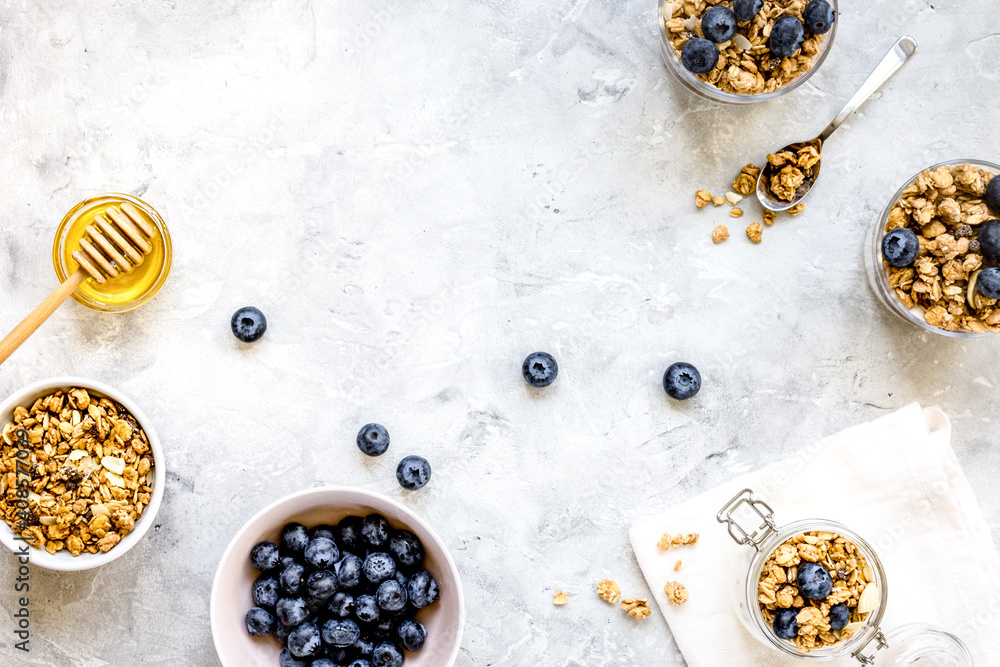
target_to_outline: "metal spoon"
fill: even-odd
[[[793,153],[812,144],[820,153],[823,142],[866,100],[877,90],[916,52],[917,44],[912,36],[903,36],[893,46],[865,82],[836,117],[823,131],[818,137],[809,141],[793,143],[775,152],[789,151]],[[778,200],[770,191],[770,185],[773,169],[768,161],[758,176],[756,188],[757,197],[764,208],[776,212],[784,211],[799,203],[808,193],[817,179],[820,172],[821,161],[813,165],[812,172],[797,189],[792,201]]]

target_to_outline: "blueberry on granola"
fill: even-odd
[[[262,541],[254,546],[251,552],[251,564],[259,571],[264,572],[272,569],[278,565],[280,556],[277,545],[269,541]]]
[[[317,657],[322,647],[321,635],[320,631],[315,622],[310,621],[301,624],[289,634],[287,642],[287,647],[289,651],[293,656],[301,658],[306,657]]]
[[[733,7],[733,11],[737,20],[742,22],[749,21],[763,8],[763,0],[734,0]]]
[[[830,607],[829,615],[830,617],[830,627],[834,630],[842,630],[849,622],[851,613],[850,610],[845,603],[839,603]]]
[[[919,241],[915,233],[908,228],[903,227],[894,229],[884,235],[881,242],[882,256],[891,267],[900,268],[911,266],[918,256],[920,248]]]
[[[254,342],[260,339],[265,333],[267,326],[266,319],[261,311],[257,308],[248,306],[241,308],[235,312],[231,319],[231,328],[235,336],[242,342]]]
[[[979,228],[978,237],[981,252],[988,258],[995,261],[1000,260],[1000,220],[988,220]],[[996,178],[991,182],[998,181]]]
[[[265,609],[258,607],[253,607],[246,613],[246,626],[249,634],[258,636],[271,635],[275,628],[275,619],[273,615]]]
[[[721,6],[713,6],[706,11],[702,18],[701,23],[702,32],[706,38],[716,43],[720,43],[725,42],[732,38],[737,29],[737,18],[731,9]]]
[[[428,482],[431,476],[431,468],[428,461],[423,457],[411,455],[401,460],[397,467],[396,475],[398,483],[404,488],[410,490],[417,490],[424,487]]]
[[[804,28],[802,22],[794,16],[783,16],[773,23],[770,35],[767,44],[772,56],[779,58],[785,58],[791,56],[800,49],[804,40]]]
[[[702,380],[699,371],[693,365],[685,362],[676,362],[667,368],[663,377],[663,383],[664,389],[669,396],[677,400],[685,400],[693,397],[699,392]]]
[[[289,523],[283,528],[281,538],[281,550],[286,553],[293,555],[298,555],[302,553],[309,541],[309,536],[305,526],[299,523]]]
[[[831,576],[825,567],[817,563],[805,562],[798,567],[797,578],[797,583],[801,596],[811,600],[823,600],[830,594],[833,584]]]
[[[693,38],[684,45],[681,54],[682,65],[693,74],[706,74],[712,71],[718,63],[719,59],[718,47],[708,39],[700,38]]]
[[[380,424],[374,423],[369,423],[362,427],[358,433],[356,440],[358,448],[365,454],[373,457],[381,455],[388,449],[390,442],[390,437],[385,427]]]
[[[982,296],[991,299],[1000,299],[1000,268],[996,267],[989,267],[980,271],[976,280],[976,289]]]
[[[798,627],[797,616],[798,610],[794,609],[781,609],[775,615],[772,625],[773,630],[778,637],[782,639],[791,640],[796,638],[798,634]]]
[[[280,596],[280,586],[278,580],[274,577],[270,575],[263,575],[254,582],[252,589],[252,597],[256,605],[268,609],[273,609],[277,603]]]
[[[832,28],[836,17],[836,12],[826,0],[811,0],[805,7],[803,11],[803,19],[807,28],[814,34],[824,34]]]
[[[1000,215],[1000,178],[993,176],[988,183],[983,196],[983,200],[991,211],[996,215]]]
[[[522,374],[526,382],[530,385],[537,388],[547,387],[554,382],[558,374],[558,364],[552,355],[545,352],[534,352],[526,357],[522,364]]]

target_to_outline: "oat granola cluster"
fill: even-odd
[[[879,603],[879,592],[873,570],[858,547],[846,538],[830,532],[814,531],[797,535],[785,541],[770,554],[763,568],[758,586],[759,609],[770,627],[774,623],[776,614],[787,609],[796,610],[797,634],[791,642],[802,652],[833,645],[850,638],[862,624],[868,613],[876,609]],[[832,580],[832,589],[823,600],[809,600],[801,594],[797,585],[799,568],[808,563],[815,563],[826,569]],[[831,627],[831,607],[844,603],[850,612],[847,625],[839,629]]]
[[[819,152],[815,144],[810,143],[798,149],[796,153],[789,151],[782,151],[776,154],[767,154],[767,159],[772,168],[772,174],[769,184],[769,192],[780,200],[793,201],[800,186],[809,179],[813,178],[813,168],[820,160],[822,156]]]
[[[66,392],[58,391],[34,402],[30,409],[20,406],[14,410],[13,420],[3,427],[0,454],[0,511],[8,525],[31,545],[53,554],[65,548],[75,557],[83,553],[108,552],[133,529],[151,498],[154,475],[152,454],[146,434],[131,414],[120,405],[105,398],[92,397],[85,389],[75,388]],[[18,460],[19,435],[26,436],[31,456]],[[27,509],[19,505],[18,491],[26,480],[29,493]]]
[[[924,171],[904,191],[891,210],[884,232],[905,227],[917,234],[920,246],[919,254],[912,267],[895,268],[885,264],[889,284],[905,308],[921,307],[927,324],[949,331],[967,331],[980,334],[1000,332],[1000,301],[987,298],[969,286],[985,263],[978,241],[973,238],[975,228],[991,218],[982,197],[993,174],[973,165],[963,164]]]
[[[741,95],[753,95],[773,92],[802,76],[813,67],[815,57],[819,54],[824,35],[808,35],[797,52],[787,58],[775,58],[766,43],[776,20],[785,16],[793,16],[801,21],[807,0],[765,0],[761,11],[748,21],[740,22],[733,38],[719,45],[719,58],[714,70],[697,77],[725,92]],[[667,38],[679,57],[684,46],[691,38],[704,38],[700,19],[708,8],[715,6],[733,7],[731,0],[675,0],[666,3],[663,14]]]
[[[736,205],[746,197],[754,193],[761,168],[752,163],[743,167],[732,184],[733,191],[727,193],[723,196],[713,196],[709,190],[702,189],[695,192],[695,206],[702,209],[710,204],[717,207],[727,203],[731,206],[730,217],[737,218],[744,215],[744,211]],[[762,243],[764,226],[759,222],[751,222],[746,229],[746,234],[749,240],[755,244]],[[725,241],[731,236],[727,225],[719,225],[712,231],[712,240],[716,245]],[[770,226],[774,224],[776,217],[775,212],[765,209],[762,214],[764,225]],[[795,155],[782,153],[783,158],[769,154],[768,159],[774,158],[780,162],[791,156],[793,164],[787,165],[789,169],[796,168],[798,160]],[[807,205],[800,203],[787,210],[790,215],[795,216],[805,210]],[[816,162],[810,162],[811,158],[804,155],[802,160],[809,170]],[[815,153],[816,161],[821,156]]]

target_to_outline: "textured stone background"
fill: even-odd
[[[845,2],[834,52],[808,85],[778,101],[749,108],[718,108],[692,98],[672,82],[660,59],[654,2],[485,0],[461,2],[61,1],[6,0],[0,7],[0,326],[5,332],[56,285],[50,259],[53,229],[66,211],[86,196],[115,189],[138,194],[160,210],[171,228],[176,252],[172,277],[155,301],[128,315],[100,315],[70,301],[1,369],[0,395],[47,376],[70,373],[106,381],[130,394],[154,420],[169,457],[168,488],[155,528],[133,552],[99,571],[66,575],[33,571],[33,649],[28,661],[11,650],[14,559],[0,557],[0,663],[50,666],[217,665],[208,625],[208,598],[216,561],[239,526],[263,505],[300,488],[331,483],[359,485],[402,499],[433,523],[453,550],[466,586],[468,621],[459,666],[685,664],[659,615],[639,625],[597,599],[591,586],[611,574],[631,593],[645,590],[625,535],[632,518],[680,502],[737,474],[770,463],[825,435],[916,400],[942,406],[954,419],[955,449],[994,529],[1000,524],[996,479],[997,340],[946,341],[891,319],[872,299],[861,264],[862,232],[892,192],[911,174],[939,160],[968,157],[997,160],[1000,43],[993,0]],[[828,143],[822,179],[805,214],[766,230],[763,245],[752,246],[741,230],[761,213],[754,203],[723,246],[713,247],[709,235],[728,210],[694,209],[694,190],[723,191],[740,166],[787,142],[817,134],[903,32],[920,43],[918,55]],[[701,367],[706,385],[695,401],[671,403],[658,384],[665,365],[682,358]],[[519,377],[519,361],[535,348],[554,352],[563,370],[549,391],[530,392]],[[434,464],[434,481],[420,493],[403,494],[393,478],[394,463],[406,453],[424,454]],[[258,345],[241,347],[228,331],[231,312],[249,303],[265,310],[271,328]],[[368,461],[353,448],[354,433],[367,420],[387,424],[393,439],[392,455]],[[551,606],[554,588],[570,591],[568,607]]]

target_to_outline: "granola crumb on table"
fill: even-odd
[[[712,202],[713,198],[710,192],[703,189],[696,191],[695,202],[696,207],[701,208]]]
[[[567,604],[569,600],[568,596],[562,589],[555,591],[553,598],[553,604],[556,606],[562,606]]]
[[[602,599],[610,604],[614,604],[619,598],[621,594],[620,588],[615,581],[608,579],[604,579],[597,584],[597,593]]]
[[[672,547],[687,545],[695,545],[700,537],[698,533],[678,534],[672,536],[668,533],[664,533],[656,544],[660,551],[666,551]]]
[[[746,230],[746,233],[748,237],[753,243],[758,244],[762,242],[762,237],[763,227],[760,223],[754,222],[749,225]]]
[[[682,564],[682,560],[677,560],[674,565],[674,571],[679,571],[681,568]]]
[[[761,169],[754,164],[750,163],[744,167],[736,178],[733,184],[733,190],[739,194],[745,196],[752,194],[755,191],[757,179],[760,173]]]
[[[768,227],[774,224],[776,217],[775,212],[765,209],[763,212],[763,221]]]
[[[675,581],[671,581],[664,585],[664,592],[666,595],[669,602],[673,605],[680,605],[684,603],[688,600],[689,596],[688,592],[683,584]]]
[[[634,618],[638,620],[644,619],[650,616],[652,612],[649,606],[647,598],[629,598],[621,600],[620,608]]]
[[[712,237],[713,242],[717,244],[722,242],[729,238],[730,234],[728,228],[724,225],[718,225],[713,232]]]
[[[738,207],[734,207],[730,212],[730,216],[734,218],[736,218],[741,217],[744,213],[742,209]]]

